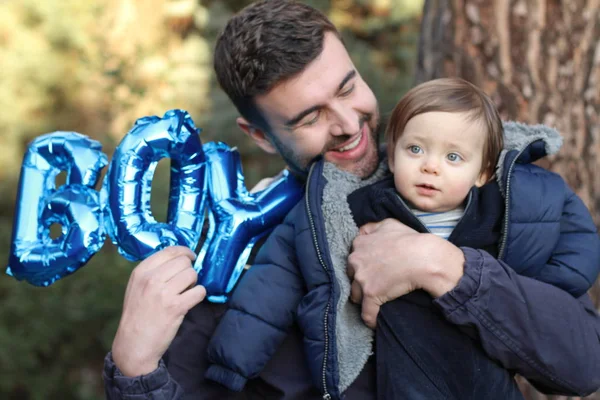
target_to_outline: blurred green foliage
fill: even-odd
[[[230,15],[251,2],[242,0],[44,0],[0,1],[0,218],[0,260],[8,260],[20,165],[27,143],[37,135],[58,130],[76,131],[100,140],[108,157],[137,118],[148,115],[161,115],[171,107],[188,110],[201,129],[203,142],[219,140],[238,147],[242,156],[247,186],[252,187],[260,178],[277,173],[284,166],[277,157],[268,158],[239,133],[235,124],[236,113],[226,97],[217,87],[212,74],[212,48],[216,36]],[[101,251],[81,270],[47,288],[38,288],[3,275],[0,279],[0,399],[71,399],[90,400],[103,398],[101,375],[103,357],[110,347],[118,322],[125,287],[133,265],[119,255],[108,239]],[[412,82],[422,0],[312,0],[306,2],[327,13],[340,29],[358,69],[378,97],[384,118]],[[168,162],[161,161],[156,171],[152,193],[152,208],[157,220],[165,220],[168,191]]]

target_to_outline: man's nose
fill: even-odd
[[[358,113],[346,104],[340,104],[333,109],[333,123],[331,127],[331,131],[333,135],[356,135],[360,129],[360,119]]]
[[[439,164],[435,158],[433,157],[426,157],[423,161],[422,165],[421,166],[421,171],[428,174],[439,175]]]

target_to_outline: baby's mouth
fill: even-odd
[[[440,190],[434,186],[435,185],[427,184],[419,184],[415,186],[430,190]]]

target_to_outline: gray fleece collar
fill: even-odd
[[[349,173],[339,170],[332,163],[324,162],[323,175],[327,181],[323,191],[322,208],[329,252],[335,276],[339,289],[339,298],[336,307],[335,340],[336,345],[339,376],[339,391],[344,392],[360,373],[372,352],[373,331],[364,324],[361,317],[361,311],[359,306],[349,301],[350,291],[350,282],[346,272],[347,262],[353,239],[358,235],[358,228],[355,223],[347,199],[348,195],[359,188],[376,182],[382,179],[387,171],[387,162],[383,161],[372,176],[363,180]]]

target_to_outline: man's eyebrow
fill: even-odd
[[[323,105],[314,105],[302,111],[295,116],[288,120],[285,124],[286,127],[293,127],[305,117],[315,111],[319,110]],[[354,70],[349,71],[340,83],[337,90],[338,92],[343,89],[343,88],[347,83],[349,81],[356,76],[356,70],[352,69]]]
[[[347,82],[356,76],[356,70],[354,69],[350,71],[349,71],[342,81],[341,82],[338,87],[338,92],[343,89]]]
[[[321,105],[314,105],[304,110],[289,120],[285,123],[285,126],[289,128],[294,126],[299,122],[305,117],[315,111],[319,110],[323,106]]]

